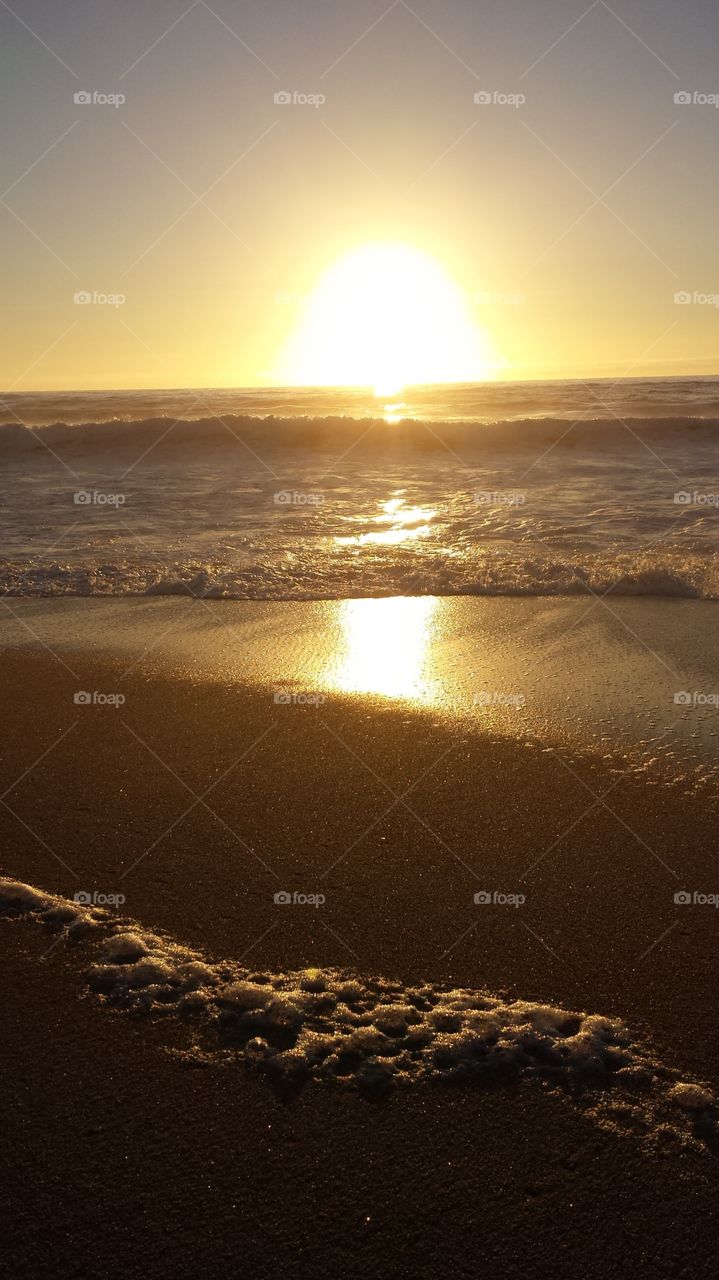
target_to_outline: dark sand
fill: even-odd
[[[3,873],[71,897],[79,889],[126,893],[126,913],[218,958],[243,956],[258,967],[335,966],[407,980],[446,981],[621,1017],[647,1034],[665,1062],[717,1087],[717,911],[674,906],[676,889],[718,890],[714,801],[692,784],[658,786],[605,760],[511,737],[493,738],[426,711],[335,698],[322,707],[278,706],[260,689],[120,674],[124,664],[72,657],[74,676],[47,653],[1,651],[5,690],[1,792],[10,787],[0,814]],[[103,1008],[86,997],[60,946],[31,924],[0,925],[3,1021],[10,1029],[2,1057],[8,1275],[174,1276],[456,1276],[707,1276],[715,1274],[717,1161],[707,1153],[652,1153],[640,1140],[600,1131],[563,1100],[532,1086],[496,1091],[414,1087],[377,1102],[311,1085],[290,1100],[232,1068],[189,1069],[167,1052],[172,1030]],[[473,892],[493,888],[528,895],[523,908],[475,908]],[[77,688],[124,692],[123,708],[73,706]],[[327,894],[321,909],[274,906],[278,888]],[[78,725],[19,782],[20,775],[76,720]],[[206,801],[214,814],[193,800],[228,770]]]
[[[164,1038],[147,1023],[101,1013],[92,1002],[79,999],[61,964],[40,963],[19,929],[3,958],[3,1020],[10,1030],[3,1053],[4,1268],[9,1276],[168,1277],[428,1277],[540,1277],[714,1276],[716,1255],[716,1167],[709,1158],[647,1156],[633,1140],[601,1133],[555,1098],[531,1089],[512,1094],[434,1089],[407,1092],[381,1103],[310,1087],[291,1101],[281,1101],[265,1086],[231,1070],[189,1070],[161,1051]]]

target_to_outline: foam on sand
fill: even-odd
[[[410,987],[382,978],[354,977],[336,970],[312,969],[286,973],[252,972],[233,962],[209,963],[200,953],[104,909],[82,905],[10,879],[0,878],[0,917],[36,921],[63,940],[87,963],[85,978],[90,990],[103,1005],[181,1021],[187,1028],[188,1046],[183,1055],[203,1061],[240,1062],[287,1084],[313,1080],[378,1092],[399,1084],[543,1081],[560,1088],[601,1126],[638,1133],[653,1141],[663,1137],[713,1145],[718,1132],[719,1106],[709,1090],[659,1063],[648,1048],[618,1019],[523,1000],[507,1001],[486,992],[427,983]]]

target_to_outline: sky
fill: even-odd
[[[716,251],[719,115],[719,6],[709,0],[508,0],[252,0],[0,0],[0,226],[4,304],[0,316],[0,387],[5,391],[260,385],[308,381],[384,380],[392,371],[373,367],[378,346],[393,348],[398,379],[585,377],[719,372],[719,264]],[[362,351],[374,330],[374,355]]]

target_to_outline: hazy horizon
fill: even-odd
[[[370,384],[339,383],[335,384],[263,383],[252,384],[220,383],[202,385],[190,383],[170,385],[159,383],[154,385],[79,387],[40,387],[33,389],[16,388],[10,393],[0,390],[0,401],[4,395],[54,395],[133,394],[193,391],[279,392],[284,391],[310,392],[315,391],[365,391],[373,393]],[[719,377],[719,369],[706,372],[701,371],[676,373],[667,371],[662,374],[628,374],[615,378],[613,374],[583,373],[563,376],[557,373],[548,373],[544,376],[526,377],[504,375],[471,381],[408,383],[399,390],[404,391],[428,388],[457,388],[508,383],[519,385],[541,383],[609,382],[615,385],[619,382],[666,382],[684,380],[709,380]],[[383,397],[378,395],[376,400],[381,401]]]

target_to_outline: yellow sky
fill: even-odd
[[[600,4],[572,28],[563,3],[514,0],[511,13],[482,21],[467,0],[422,9],[370,3],[361,13],[346,0],[302,14],[285,0],[244,16],[199,5],[181,19],[174,0],[161,0],[129,21],[101,0],[102,24],[88,25],[76,0],[56,10],[30,0],[26,27],[0,13],[0,43],[5,100],[0,217],[6,302],[0,320],[0,383],[5,390],[256,385],[293,381],[393,383],[452,379],[705,373],[716,371],[719,278],[715,278],[716,110],[700,99],[675,102],[675,94],[711,88],[711,59],[703,24],[713,21],[711,8],[696,3],[693,29],[646,6],[640,31],[627,30]]]

